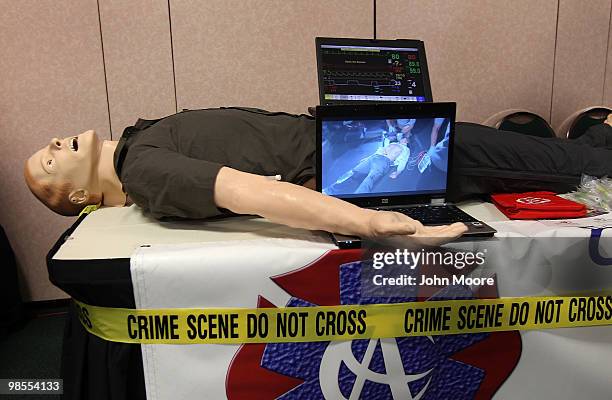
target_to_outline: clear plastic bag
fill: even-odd
[[[583,204],[588,208],[590,212],[597,213],[605,213],[612,212],[612,179],[607,177],[597,178],[587,175],[583,175],[581,179],[581,184],[575,192],[571,192],[561,196],[561,197]]]

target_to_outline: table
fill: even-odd
[[[312,247],[322,250],[330,250],[334,248],[325,233],[292,229],[274,224],[258,218],[240,217],[216,221],[174,221],[161,223],[144,216],[136,206],[122,208],[102,209],[81,218],[58,241],[48,256],[49,275],[52,282],[76,299],[89,304],[109,307],[136,308],[130,264],[130,258],[139,247],[159,244],[180,245],[192,243],[204,244],[248,242],[255,240],[291,240],[301,243],[310,243]],[[143,370],[141,346],[107,342],[88,334],[82,327],[75,311],[71,310],[66,330],[62,368],[65,381],[65,398],[116,399],[131,399],[146,398],[144,383],[146,379]],[[492,204],[471,202],[460,204],[461,209],[497,228],[515,224],[507,219]],[[537,232],[545,232],[541,226]]]

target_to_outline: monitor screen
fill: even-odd
[[[319,70],[323,101],[325,103],[336,101],[351,101],[404,102],[415,101],[420,102],[432,100],[426,87],[428,80],[423,78],[426,73],[426,65],[417,47],[393,47],[358,45],[347,45],[321,44],[319,50]]]
[[[395,195],[412,195],[442,193],[446,191],[451,124],[449,118],[439,118],[422,117],[409,119],[369,119],[349,120],[345,118],[321,120],[321,189],[323,193],[341,198],[390,196]]]

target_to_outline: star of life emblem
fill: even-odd
[[[313,399],[338,400],[429,400],[454,399],[459,400],[491,398],[513,370],[520,357],[521,341],[518,332],[499,332],[491,334],[470,334],[369,339],[347,341],[252,344],[243,345],[236,353],[227,374],[226,389],[228,400],[252,399],[281,400]],[[368,297],[361,289],[361,262],[348,261],[343,253],[332,252],[312,264],[289,273],[270,278],[293,297],[287,302],[286,307],[304,307],[320,305],[383,304],[417,301],[416,289],[402,297]],[[442,289],[427,301],[474,298],[472,291],[467,286],[453,286]],[[271,302],[260,296],[259,307],[276,307]]]
[[[471,399],[481,383],[484,373],[480,369],[452,360],[449,356],[486,338],[488,334],[450,335],[434,337],[415,337],[380,339],[366,339],[338,342],[288,343],[272,343],[267,345],[262,360],[263,367],[283,374],[304,380],[303,384],[280,396],[278,400],[301,399],[351,400],[364,399],[398,400],[435,399]],[[340,267],[341,304],[356,304],[393,303],[415,301],[415,297],[365,298],[361,296],[360,287],[361,263],[350,263]],[[472,297],[468,287],[447,287],[440,292],[431,300]],[[304,307],[315,305],[293,297],[286,307]],[[457,379],[462,381],[461,385],[454,385]],[[454,380],[445,379],[452,375]]]

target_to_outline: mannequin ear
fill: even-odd
[[[80,205],[87,204],[90,197],[88,190],[84,189],[79,189],[72,191],[69,195],[69,200],[71,203]]]

